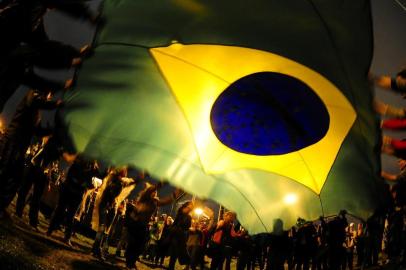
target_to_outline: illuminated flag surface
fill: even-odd
[[[102,6],[106,24],[98,33],[94,56],[85,62],[78,75],[77,88],[65,96],[66,104],[62,116],[76,150],[96,158],[120,165],[129,163],[147,170],[154,176],[166,178],[174,185],[203,198],[210,198],[237,212],[239,221],[252,233],[271,231],[275,218],[283,219],[286,228],[294,224],[297,218],[314,219],[322,215],[336,214],[342,209],[365,219],[380,203],[381,183],[377,176],[380,161],[377,149],[379,134],[378,125],[371,107],[372,94],[368,87],[367,76],[372,55],[372,33],[369,1],[311,1],[295,0],[281,1],[259,0],[244,1],[174,0],[106,0]]]

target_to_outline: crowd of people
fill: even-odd
[[[404,130],[406,121],[406,110],[380,101],[376,100],[374,106],[377,113],[382,117],[381,126],[383,132],[382,139],[382,153],[398,158],[399,174],[393,174],[383,170],[380,175],[389,183],[388,187],[389,201],[385,212],[387,225],[387,242],[389,243],[386,249],[387,255],[391,261],[405,265],[406,239],[406,228],[405,224],[406,220],[406,146],[405,140],[401,138],[395,138],[387,135],[385,131],[392,130]],[[393,77],[385,75],[381,76],[370,74],[370,81],[376,86],[383,90],[388,90],[405,98],[406,91],[406,68],[403,68]]]
[[[29,224],[34,230],[38,230],[41,199],[51,186],[58,187],[51,190],[59,195],[53,208],[46,234],[49,238],[57,230],[64,229],[64,242],[71,246],[71,238],[81,224],[87,223],[95,233],[91,254],[102,260],[109,255],[109,246],[116,246],[116,257],[121,257],[123,249],[128,269],[137,269],[137,261],[143,259],[156,266],[164,266],[165,257],[169,257],[168,270],[174,270],[177,263],[195,269],[230,269],[232,260],[236,260],[236,269],[284,269],[285,265],[290,269],[353,269],[354,264],[364,268],[377,264],[384,250],[388,263],[406,266],[406,229],[405,225],[406,189],[406,140],[383,136],[382,152],[398,157],[401,171],[398,175],[382,172],[382,177],[392,183],[388,188],[387,204],[380,208],[366,221],[357,220],[358,224],[348,223],[345,210],[334,217],[308,221],[299,218],[297,224],[288,231],[283,231],[283,222],[276,219],[272,233],[252,235],[238,224],[236,214],[226,210],[215,223],[213,214],[204,218],[193,216],[194,201],[186,201],[179,207],[174,218],[166,214],[159,214],[161,207],[175,203],[184,192],[176,188],[170,195],[160,198],[157,192],[166,185],[166,181],[152,181],[144,170],[125,167],[109,167],[79,153],[73,153],[66,149],[52,127],[44,125],[41,120],[41,110],[54,110],[63,106],[63,101],[53,98],[54,91],[70,89],[74,83],[72,79],[60,82],[36,74],[35,68],[60,69],[69,69],[77,67],[91,54],[91,46],[85,45],[79,49],[48,38],[44,25],[44,16],[48,10],[56,9],[72,17],[96,24],[103,19],[89,10],[83,1],[47,0],[0,0],[0,31],[2,35],[0,46],[0,110],[19,86],[25,85],[30,88],[21,101],[0,140],[0,220],[10,219],[7,209],[17,194],[15,216],[23,218],[24,208],[29,197]],[[406,111],[375,100],[374,105],[377,113],[390,118],[382,121],[382,129],[406,129]],[[406,68],[393,77],[370,75],[370,81],[377,86],[406,96]],[[132,201],[128,199],[138,185],[145,186]],[[129,171],[137,171],[133,177],[129,177]]]

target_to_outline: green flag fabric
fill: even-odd
[[[212,199],[237,213],[237,218],[250,233],[270,232],[276,219],[282,219],[286,228],[293,225],[298,217],[310,220],[320,216],[336,214],[342,209],[365,219],[381,203],[382,183],[378,176],[380,165],[378,146],[379,126],[372,110],[372,94],[366,80],[372,56],[372,27],[369,1],[273,0],[232,1],[192,0],[105,0],[102,8],[107,24],[98,32],[94,56],[86,61],[78,74],[77,88],[65,95],[66,105],[62,113],[63,119],[76,150],[92,157],[117,165],[131,164],[148,171],[154,176],[168,179],[172,184],[200,197]]]

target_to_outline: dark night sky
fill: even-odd
[[[406,11],[394,0],[372,0],[374,33],[375,42],[374,47],[374,56],[371,71],[376,74],[395,74],[402,66],[406,65],[406,57],[405,53],[406,47],[406,35],[403,33],[406,25]],[[89,23],[75,21],[55,11],[50,11],[46,16],[46,26],[48,34],[52,39],[59,40],[73,45],[78,48],[86,44],[91,42],[94,29]],[[376,95],[379,99],[391,104],[399,106],[406,106],[406,101],[399,96],[379,89],[375,89]],[[17,103],[26,90],[22,86],[8,103],[2,115],[7,119],[11,116]],[[391,157],[382,156],[383,169],[393,172],[397,172],[396,159]],[[54,78],[66,79],[72,76],[72,71],[58,71],[56,72],[46,72],[46,74]],[[102,0],[94,0],[89,2],[94,11]],[[401,138],[406,137],[406,133],[401,133],[386,133]],[[401,2],[406,2],[403,0],[397,0]]]
[[[79,48],[87,44],[91,43],[94,32],[94,27],[90,24],[86,22],[74,20],[57,11],[49,11],[45,17],[45,24],[47,33],[50,39],[61,41]],[[8,102],[2,114],[3,118],[6,122],[12,115],[16,106],[24,93],[28,90],[24,86],[19,89]],[[58,79],[65,80],[71,78],[73,74],[73,70],[45,71],[40,71],[36,70],[39,74],[43,74],[53,79]],[[89,2],[89,6],[94,10],[96,10],[102,0],[94,0]]]
[[[383,74],[394,75],[402,67],[406,66],[406,36],[404,32],[406,24],[406,11],[394,0],[372,0],[374,35],[374,56],[371,71],[376,74]],[[375,89],[376,97],[381,100],[390,104],[402,107],[406,107],[406,101],[398,95],[379,89]],[[396,163],[396,159],[382,154],[382,169],[395,173],[399,171]],[[402,132],[386,132],[384,133],[399,138],[406,138],[406,133]],[[406,3],[406,1],[398,1],[400,2]]]

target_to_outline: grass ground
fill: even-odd
[[[0,220],[0,269],[3,270],[114,270],[126,269],[125,266],[124,258],[117,258],[113,256],[108,257],[106,261],[102,261],[96,258],[91,255],[91,247],[93,240],[84,236],[77,234],[71,239],[72,247],[63,242],[63,233],[57,230],[52,236],[48,237],[45,233],[48,226],[48,221],[41,215],[39,228],[35,230],[27,224],[28,218],[24,215],[22,219],[12,216],[8,219]],[[138,270],[145,270],[154,268],[146,262],[142,261],[137,263]],[[370,269],[405,269],[387,265],[383,267],[368,268]],[[236,269],[235,261],[233,261],[230,269]],[[109,253],[114,254],[115,248],[110,248]],[[184,269],[180,265],[176,265],[176,270]],[[168,259],[164,262],[164,266],[168,266]]]
[[[41,223],[38,232],[34,230],[22,220],[13,217],[9,220],[0,222],[0,268],[3,270],[7,269],[14,270],[19,269],[23,270],[56,269],[94,270],[124,269],[124,261],[120,260],[110,260],[103,262],[93,257],[90,253],[91,240],[78,235],[72,239],[73,247],[69,246],[62,242],[62,232],[57,232],[52,236],[48,238],[45,234],[45,224]]]
[[[102,261],[96,258],[91,255],[91,246],[94,241],[77,233],[71,240],[72,246],[67,245],[63,241],[63,233],[59,231],[54,232],[52,236],[48,237],[45,233],[48,226],[48,221],[40,214],[40,224],[37,231],[27,224],[28,218],[24,215],[22,219],[11,215],[10,219],[6,219],[0,220],[0,270],[7,270],[99,270],[126,269],[124,258],[117,258],[113,256],[108,257],[106,261]],[[139,270],[152,269],[145,261],[137,262],[137,266]],[[114,254],[115,249],[111,248],[110,254]],[[180,265],[176,269],[183,269]]]

